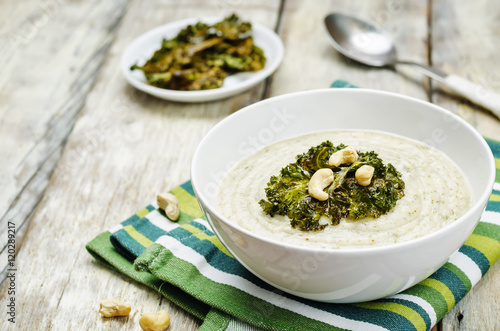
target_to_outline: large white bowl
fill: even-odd
[[[215,126],[203,139],[196,151],[192,163],[192,183],[199,202],[216,235],[239,262],[258,277],[281,290],[302,297],[319,301],[343,303],[373,300],[399,292],[423,280],[443,265],[452,253],[461,247],[475,227],[491,193],[494,177],[494,161],[490,150],[482,137],[465,121],[449,112],[430,103],[397,94],[363,89],[323,89],[290,94],[268,99],[249,106],[228,117]],[[464,216],[439,231],[411,241],[387,246],[357,249],[315,249],[295,246],[256,235],[230,222],[217,209],[217,192],[224,173],[236,162],[246,157],[256,149],[279,140],[311,132],[331,129],[361,129],[380,130],[405,136],[425,142],[443,151],[461,168],[470,184],[473,196],[473,206]]]

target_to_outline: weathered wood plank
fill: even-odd
[[[0,272],[0,282],[5,278],[6,249],[7,221],[16,223],[17,234],[16,245],[21,246],[28,221],[48,184],[49,178],[59,158],[66,139],[71,131],[77,115],[81,109],[85,98],[93,84],[113,36],[116,25],[120,20],[128,0],[102,3],[98,1],[72,3],[65,1],[54,0],[50,1],[9,2],[4,0],[0,5],[2,9],[1,43],[0,60],[2,64],[0,71],[0,93],[2,101],[0,105],[0,187]]]
[[[500,10],[500,2],[481,0],[472,2],[458,1],[434,0],[432,10],[433,14],[432,29],[432,60],[434,65],[450,73],[456,74],[482,85],[500,94],[500,74],[498,70],[498,55],[500,51],[500,36],[498,32],[500,21],[498,17]],[[454,307],[443,319],[441,323],[441,330],[500,330],[499,312],[500,292],[500,265],[498,261],[463,300]],[[465,100],[436,91],[433,95],[433,102],[446,108],[464,118],[471,124],[484,136],[500,140],[500,120],[485,110]]]
[[[189,330],[197,328],[201,322],[165,300],[157,293],[120,275],[98,265],[84,249],[85,244],[101,232],[110,228],[155,199],[156,193],[172,188],[190,178],[190,162],[195,149],[203,136],[213,125],[229,114],[247,104],[260,100],[263,94],[264,83],[246,93],[221,101],[197,104],[180,104],[157,99],[137,91],[128,85],[119,71],[119,59],[124,49],[134,38],[150,29],[168,22],[195,16],[220,16],[236,11],[244,18],[274,28],[278,17],[279,1],[262,1],[249,3],[240,1],[222,1],[215,3],[199,1],[183,1],[181,7],[178,1],[132,1],[115,37],[114,41],[91,92],[70,136],[47,189],[32,219],[23,247],[18,255],[18,316],[37,316],[33,319],[19,318],[16,326],[21,329],[106,329],[137,330],[141,312],[156,311],[161,307],[172,314],[171,330]],[[134,308],[132,315],[124,319],[103,319],[98,312],[99,300],[112,297],[121,298],[130,302]]]
[[[498,14],[500,7],[500,2],[483,0],[471,2],[463,1],[435,0],[433,4],[432,41],[432,60],[434,65],[451,74],[455,74],[482,85],[489,90],[500,93],[500,73],[498,69],[498,56],[500,49],[500,36],[498,32],[500,25]],[[433,95],[433,102],[440,105],[464,118],[485,136],[500,140],[500,120],[492,114],[462,98],[443,93],[437,89]],[[439,88],[439,84],[434,85]]]
[[[340,2],[326,1],[286,1],[280,29],[280,34],[286,46],[286,51],[283,63],[275,76],[269,94],[276,95],[303,90],[329,87],[334,80],[342,79],[360,87],[391,91],[401,93],[423,99],[427,99],[427,93],[421,82],[428,80],[421,75],[404,67],[398,68],[398,72],[385,68],[373,68],[359,64],[339,54],[329,43],[323,21],[324,17],[331,12],[341,12],[365,19],[388,31],[394,38],[402,58],[409,59],[425,63],[427,59],[426,38],[427,34],[426,9],[425,3],[421,2],[381,1],[344,1]]]
[[[99,265],[84,250],[85,243],[154,199],[155,193],[168,189],[188,179],[191,158],[200,139],[218,121],[243,106],[268,96],[314,88],[326,88],[334,79],[343,79],[360,86],[398,92],[423,99],[428,99],[427,79],[408,68],[378,69],[361,66],[342,57],[328,43],[322,19],[330,11],[342,11],[373,21],[395,37],[400,57],[425,63],[427,59],[426,2],[376,1],[312,2],[286,1],[280,29],[286,50],[284,63],[270,82],[241,95],[221,101],[194,105],[185,105],[163,101],[143,94],[128,86],[120,74],[118,64],[121,53],[128,43],[141,33],[167,22],[193,16],[221,16],[236,12],[244,17],[274,28],[278,20],[280,1],[245,2],[241,0],[221,0],[209,3],[200,1],[132,1],[115,36],[115,29],[125,2],[85,3],[56,0],[19,2],[0,0],[0,32],[2,68],[0,98],[0,144],[1,160],[0,185],[7,190],[0,193],[0,216],[5,221],[17,215],[26,220],[40,199],[24,244],[18,255],[18,329],[113,329],[136,330],[140,313],[164,308],[172,314],[171,330],[194,330],[202,323],[165,300],[157,293]],[[440,18],[455,24],[442,26],[442,35],[434,29],[433,62],[439,66],[459,74],[475,73],[473,78],[498,91],[499,78],[491,68],[495,67],[494,56],[498,51],[497,21],[493,20],[498,10],[491,1],[481,0],[472,4],[434,1],[434,12],[448,17],[435,16],[432,26],[437,27]],[[499,263],[443,321],[442,329],[499,329],[494,318],[498,305]],[[469,105],[457,105],[457,99],[436,92],[432,100],[465,117],[485,135],[492,137],[500,133],[497,121],[485,112]],[[106,320],[97,311],[100,298],[117,297],[133,303],[133,314],[127,318]],[[473,40],[470,25],[460,26],[459,22],[470,21],[473,16],[474,29],[485,27],[489,33]],[[5,286],[0,295],[0,305],[5,306]],[[61,144],[69,134],[68,142],[61,155]],[[443,36],[454,36],[458,30],[459,35],[447,41]],[[487,54],[480,54],[480,47],[488,48]],[[86,103],[82,113],[77,115],[85,99]],[[0,232],[0,244],[7,234]]]

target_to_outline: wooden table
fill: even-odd
[[[500,2],[492,0],[460,1],[325,1],[274,0],[160,1],[115,0],[110,1],[31,0],[18,1],[0,0],[0,110],[0,231],[2,280],[6,275],[8,226],[16,228],[15,295],[8,295],[9,282],[4,283],[0,303],[0,330],[14,328],[7,320],[6,305],[12,296],[16,301],[16,325],[19,330],[137,330],[141,311],[155,311],[161,306],[173,316],[170,330],[195,330],[201,323],[151,290],[101,266],[85,250],[84,245],[100,232],[110,228],[154,199],[156,193],[167,190],[189,179],[190,162],[198,142],[218,121],[247,105],[269,97],[302,90],[328,87],[335,79],[343,79],[362,87],[396,92],[436,103],[463,117],[483,135],[500,140],[500,121],[487,111],[459,98],[440,92],[438,85],[409,68],[375,69],[359,65],[338,54],[328,43],[322,21],[327,13],[337,11],[353,14],[371,21],[389,31],[396,41],[400,57],[430,64],[500,92],[500,73],[498,69],[500,49]],[[221,101],[195,104],[183,104],[163,101],[137,91],[126,83],[119,70],[119,60],[124,49],[135,37],[152,28],[172,21],[195,16],[224,16],[232,12],[276,30],[285,44],[285,56],[279,70],[269,79],[250,91]],[[500,330],[500,263],[496,263],[480,282],[438,325],[439,330]],[[125,297],[136,309],[128,319],[103,319],[98,312],[100,298]]]

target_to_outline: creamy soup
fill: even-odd
[[[396,135],[373,131],[347,131],[320,132],[281,141],[263,148],[242,161],[230,170],[225,177],[219,193],[219,211],[231,221],[253,233],[291,244],[313,247],[332,248],[356,248],[387,245],[407,241],[434,232],[456,220],[471,207],[471,192],[464,176],[458,167],[443,153],[434,148],[417,141]],[[307,232],[292,228],[287,217],[278,215],[272,217],[264,213],[258,202],[266,198],[264,190],[271,176],[278,174],[281,168],[295,161],[295,156],[302,153],[326,140],[330,140],[335,145],[342,143],[361,151],[376,151],[385,164],[390,163],[400,172],[405,183],[405,195],[389,213],[376,219],[368,218],[355,220],[344,219],[337,225],[328,225],[323,231]]]

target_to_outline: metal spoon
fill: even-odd
[[[450,75],[445,73],[440,70],[421,64],[409,61],[402,61],[397,59],[397,54],[395,46],[391,37],[385,32],[362,20],[339,13],[334,13],[325,17],[325,23],[328,33],[330,41],[334,48],[345,56],[364,64],[377,67],[392,66],[398,64],[412,65],[424,74],[442,83],[452,91],[491,111],[500,118],[500,95],[486,88],[455,75]]]

